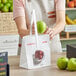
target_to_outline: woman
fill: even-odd
[[[32,9],[35,9],[36,13],[37,21],[40,20],[41,20],[45,21],[47,25],[47,29],[45,33],[45,34],[49,34],[51,41],[51,48],[53,51],[57,51],[58,52],[62,51],[61,45],[59,37],[59,33],[64,29],[65,21],[65,0],[14,0],[14,13],[13,11],[14,15],[14,19],[17,25],[18,30],[19,34],[21,37],[22,38],[24,36],[29,34],[30,26],[30,14]],[[34,33],[34,30],[33,31]]]

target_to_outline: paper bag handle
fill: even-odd
[[[27,0],[25,2],[26,7],[25,5],[25,8],[27,8],[27,11],[29,14],[30,17],[29,16],[30,23],[30,37],[32,34],[32,26],[34,22],[35,32],[36,45],[37,49],[38,49],[38,37],[37,28],[36,19],[35,10],[33,9],[34,10],[29,12],[28,11],[29,10],[31,9],[31,4],[28,8],[28,4]],[[31,13],[32,12],[32,16]],[[31,20],[30,18],[31,17]]]
[[[31,22],[30,31],[30,35],[32,35],[32,26],[34,22],[35,31],[35,35],[36,43],[37,50],[39,48],[38,45],[38,34],[37,30],[36,17],[35,10],[33,8],[32,15]]]

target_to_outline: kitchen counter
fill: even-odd
[[[58,57],[66,56],[66,53],[54,53],[56,52],[52,53],[51,54],[52,59],[51,57],[52,61],[51,59],[51,65],[52,66],[43,68],[31,70],[24,69],[19,67],[20,56],[17,56],[9,57],[10,71],[10,76],[76,76],[76,70],[75,72],[71,72],[66,70],[59,70],[56,65],[56,61]]]

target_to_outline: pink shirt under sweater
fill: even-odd
[[[23,0],[13,0],[14,8],[13,15],[15,20],[16,17],[22,16],[25,16],[25,12]],[[65,10],[65,0],[55,0],[56,8],[56,10]]]

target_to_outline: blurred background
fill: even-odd
[[[65,12],[66,10],[65,18],[65,22],[66,22],[64,31],[60,33],[61,40],[63,51],[66,51],[66,45],[69,44],[76,44],[76,0],[66,0],[66,5],[65,3],[66,8]]]

